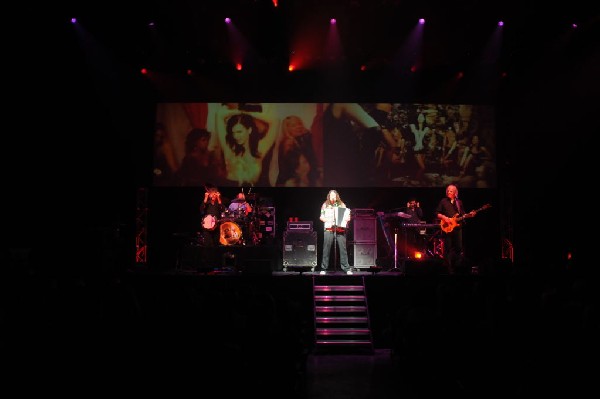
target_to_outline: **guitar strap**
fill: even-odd
[[[453,203],[451,200],[451,205],[452,205],[456,212],[460,214],[460,209],[458,204],[458,200],[455,200]]]

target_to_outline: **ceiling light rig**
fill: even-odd
[[[249,76],[258,73],[276,73],[297,72],[301,76],[325,69],[335,71],[368,71],[364,76],[374,76],[372,72],[386,72],[393,79],[417,77],[444,75],[449,69],[454,71],[454,77],[460,80],[469,81],[484,74],[500,79],[508,78],[507,67],[500,67],[510,61],[517,65],[515,53],[509,44],[512,38],[525,36],[532,31],[511,15],[505,21],[497,14],[488,21],[469,25],[462,22],[449,22],[453,15],[427,14],[420,18],[413,13],[390,16],[397,34],[393,37],[367,36],[379,32],[377,24],[386,25],[373,14],[363,14],[365,3],[357,15],[338,14],[330,8],[321,10],[317,15],[320,29],[308,24],[296,23],[289,30],[290,34],[301,30],[297,44],[278,29],[285,25],[273,24],[267,36],[254,34],[253,13],[208,15],[212,23],[203,25],[197,33],[198,39],[192,39],[189,30],[181,20],[181,28],[164,26],[165,20],[157,20],[156,24],[146,17],[135,26],[163,35],[156,42],[156,35],[140,36],[128,24],[124,33],[117,29],[117,43],[107,43],[106,31],[100,31],[100,42],[116,52],[121,63],[127,63],[129,57],[137,58],[129,66],[137,73],[174,73],[178,75],[217,76],[238,72],[238,76]],[[585,21],[574,18],[560,23],[563,31],[586,30]],[[486,27],[494,28],[495,36],[491,36],[488,45],[495,44],[493,49],[479,45],[485,38],[472,30]],[[80,24],[86,25],[88,15],[68,16],[63,21],[78,28]],[[216,34],[210,30],[213,25],[223,26],[223,22],[230,35],[226,38],[219,30]],[[260,3],[271,9],[279,7],[279,1],[265,2]],[[204,58],[202,63],[190,58],[190,53],[195,53]],[[281,24],[284,14],[269,11]],[[521,63],[518,71],[510,70],[511,78],[518,77],[522,69]],[[92,26],[97,32],[100,28],[99,19],[94,19]],[[141,37],[152,39],[147,42],[130,42]],[[360,31],[353,30],[357,22],[364,25]],[[510,36],[505,37],[504,25],[510,28]],[[429,35],[423,37],[423,31],[433,28]],[[343,18],[339,28],[335,16]],[[462,68],[460,75],[455,69],[460,63]],[[264,14],[265,7],[255,9]],[[452,29],[447,29],[446,23],[452,23]],[[131,52],[132,45],[140,51]],[[498,38],[499,42],[492,42],[491,38]],[[256,50],[252,44],[261,44]],[[142,72],[141,64],[148,69]],[[186,35],[182,42],[180,35]],[[289,5],[283,2],[284,9]],[[466,52],[468,59],[463,59]]]

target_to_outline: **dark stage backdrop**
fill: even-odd
[[[202,187],[208,184],[225,187],[442,187],[455,182],[462,188],[497,188],[495,109],[491,106],[462,104],[350,103],[248,103],[164,102],[156,104],[156,127],[154,135],[152,184],[156,187]]]

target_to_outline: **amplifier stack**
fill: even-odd
[[[353,212],[353,220],[352,239],[349,243],[352,247],[352,251],[348,251],[351,257],[351,263],[355,269],[365,268],[369,268],[376,265],[377,253],[377,219],[374,209],[355,209]]]
[[[287,229],[283,234],[283,272],[288,271],[288,268],[299,269],[304,269],[314,271],[317,265],[317,233],[313,229],[313,221],[299,221],[293,222],[289,221],[287,225]]]

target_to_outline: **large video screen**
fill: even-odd
[[[354,103],[249,103],[170,102],[157,104],[154,138],[153,186],[291,187],[441,187],[454,182],[462,187],[496,188],[496,139],[494,113],[492,106],[452,104]]]

